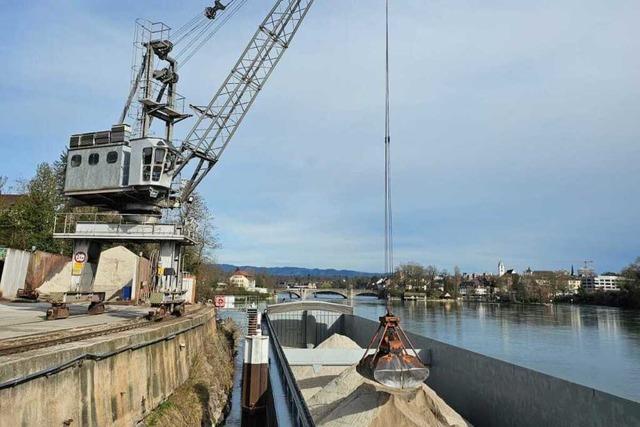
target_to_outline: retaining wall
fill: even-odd
[[[151,328],[141,329],[40,350],[0,358],[0,426],[40,426],[49,425],[61,426],[66,422],[72,426],[134,426],[188,378],[195,355],[203,350],[203,341],[212,339],[216,331],[215,314],[213,308],[206,308],[197,315],[174,324],[159,323]],[[75,360],[79,361],[59,371],[37,377],[12,386],[7,383],[12,380],[36,374],[42,374],[45,370],[64,365]]]
[[[625,399],[597,390],[450,345],[411,333],[407,333],[415,348],[422,349],[421,358],[430,364],[430,376],[426,382],[451,406],[475,426],[581,426],[640,426],[640,403]],[[351,315],[345,315],[345,334],[365,348],[378,326],[377,322]]]

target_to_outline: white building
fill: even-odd
[[[253,289],[256,287],[256,283],[255,276],[251,273],[237,269],[234,273],[229,280],[230,285],[234,287],[248,289]]]
[[[567,290],[566,294],[573,295],[578,293],[580,287],[582,282],[580,278],[572,276],[571,275],[567,281]]]
[[[502,260],[500,260],[498,266],[498,276],[501,277],[506,273],[506,269],[505,265]]]
[[[581,285],[585,290],[586,292],[607,291],[620,291],[620,287],[623,283],[627,281],[628,279],[618,276],[585,276],[581,278]]]

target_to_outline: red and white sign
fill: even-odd
[[[72,276],[81,276],[83,271],[84,265],[87,260],[87,256],[85,252],[79,251],[74,254],[74,261],[72,267]]]
[[[224,296],[221,296],[219,295],[214,297],[214,303],[216,308],[224,308],[226,304],[226,301]]]
[[[80,251],[80,252],[75,253],[74,257],[74,261],[78,263],[85,263],[87,259],[87,257],[86,253]]]

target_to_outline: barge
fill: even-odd
[[[420,357],[431,372],[425,384],[472,426],[640,426],[640,403],[470,351],[413,333],[407,332]],[[268,425],[291,426],[313,426],[317,424],[308,403],[316,393],[344,372],[345,365],[355,364],[362,355],[359,350],[326,351],[311,351],[333,336],[342,336],[357,344],[358,348],[366,348],[378,326],[377,322],[354,315],[353,308],[347,305],[315,301],[303,301],[269,305],[262,316],[262,334],[269,336],[269,380],[267,412]],[[307,368],[322,373],[312,385],[299,373]]]

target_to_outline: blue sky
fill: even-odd
[[[566,268],[585,259],[594,260],[598,271],[618,270],[640,255],[640,54],[640,3],[636,0],[610,2],[589,0],[521,1],[392,1],[392,136],[396,263],[414,261],[450,269],[459,264],[463,271],[494,271],[499,259],[514,268]],[[383,24],[383,0],[317,0],[299,34],[222,159],[200,189],[214,211],[222,248],[215,253],[219,262],[274,266],[288,265],[383,270]],[[134,21],[138,16],[163,20],[177,29],[207,3],[201,0],[169,1],[28,1],[0,0],[0,54],[3,59],[3,76],[0,80],[0,174],[15,180],[29,178],[38,162],[54,160],[67,144],[69,134],[106,128],[115,122],[127,94]],[[221,83],[272,2],[252,0],[181,72],[181,92],[194,104],[205,104]]]

